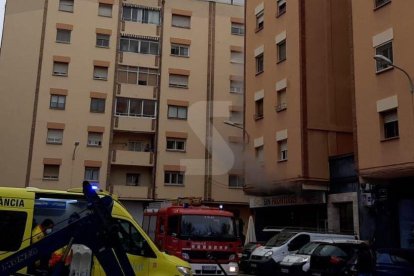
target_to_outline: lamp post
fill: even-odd
[[[225,121],[222,123],[229,125],[243,130],[243,132],[247,138],[247,145],[250,141],[250,136],[246,130],[244,128],[242,124],[236,122],[228,121],[229,120]]]
[[[382,55],[376,55],[373,57],[377,62],[381,62],[399,70],[404,73],[407,77],[409,81],[410,89],[410,91],[413,95],[414,91],[414,86],[413,81],[409,74],[403,69],[402,68],[395,65],[393,63],[390,59]]]

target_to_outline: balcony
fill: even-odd
[[[114,130],[124,131],[139,132],[143,133],[144,132],[154,133],[155,131],[155,126],[156,120],[155,118],[141,117],[116,116],[115,119],[114,126]]]
[[[120,199],[131,199],[144,198],[148,198],[148,191],[149,187],[147,186],[134,186],[118,185],[114,185],[113,188],[113,193],[118,195]]]
[[[139,85],[133,84],[129,84],[121,83],[119,92],[118,96],[131,98],[150,99],[155,99],[157,95],[156,94],[156,87],[152,86]]]
[[[154,68],[158,67],[158,55],[146,54],[137,53],[131,52],[120,52],[120,64],[125,65],[130,65],[137,66]]]
[[[138,34],[141,36],[147,36],[154,37],[158,36],[157,25],[153,24],[145,24],[138,22],[125,21],[122,30],[123,33],[132,34]]]
[[[150,167],[153,167],[154,157],[152,152],[138,152],[134,151],[118,150],[114,150],[112,153],[112,158],[111,163],[114,165],[139,166]]]

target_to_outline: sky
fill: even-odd
[[[3,29],[3,21],[4,15],[5,1],[7,0],[0,0],[0,44],[1,42],[2,35]]]

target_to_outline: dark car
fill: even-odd
[[[280,262],[280,269],[281,275],[291,275],[297,276],[308,275],[309,266],[310,260],[310,256],[315,249],[321,244],[321,241],[311,241],[300,249],[296,253],[288,255]]]
[[[414,275],[414,249],[406,249],[395,248],[391,249],[378,249],[376,252],[376,259],[375,276],[408,276]]]
[[[319,276],[362,275],[374,275],[374,256],[368,244],[362,241],[354,240],[333,240],[331,241],[322,242],[312,253],[310,263],[310,275],[315,276]]]

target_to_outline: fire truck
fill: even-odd
[[[202,206],[201,198],[179,198],[178,200],[159,203],[158,206],[154,205],[150,206],[144,211],[143,228],[161,250],[165,251],[168,254],[176,256],[190,263],[194,275],[238,275],[238,257],[241,250],[241,241],[236,228],[234,214],[221,208]]]

